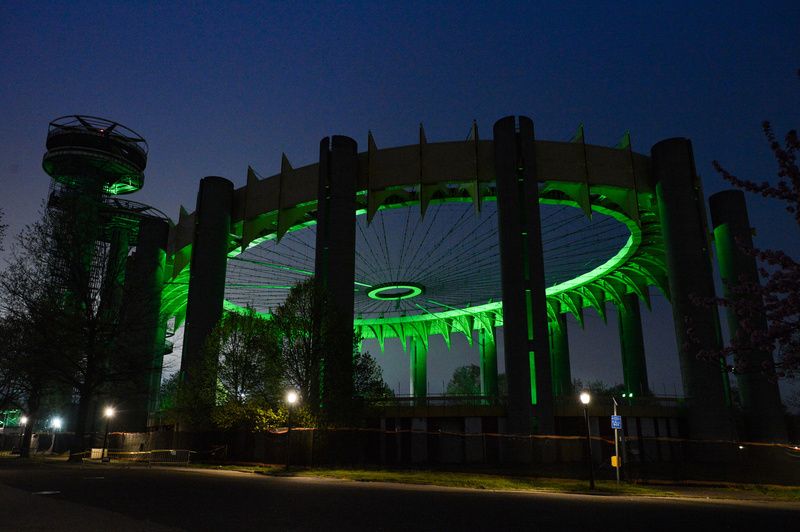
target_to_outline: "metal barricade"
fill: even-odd
[[[194,451],[179,449],[167,449],[165,450],[154,450],[148,451],[149,457],[149,465],[189,465],[191,455]]]

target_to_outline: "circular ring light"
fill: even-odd
[[[423,294],[425,290],[424,286],[416,283],[396,282],[384,283],[375,285],[369,288],[367,292],[367,296],[373,299],[383,301],[389,301],[409,299]]]

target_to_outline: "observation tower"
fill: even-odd
[[[127,194],[140,190],[144,183],[144,171],[147,161],[148,146],[144,138],[132,130],[113,121],[92,116],[70,115],[55,119],[50,123],[46,143],[47,150],[42,163],[44,171],[56,182],[70,189],[78,189],[87,193],[116,195]]]
[[[127,387],[99,390],[97,400],[115,402],[121,414],[116,426],[123,430],[144,430],[160,382],[162,358],[165,350],[164,325],[159,313],[168,230],[167,216],[150,206],[118,197],[136,192],[143,187],[149,146],[141,135],[115,121],[87,115],[68,115],[53,120],[49,125],[42,167],[52,179],[47,208],[53,213],[55,238],[62,242],[56,260],[66,263],[59,271],[68,272],[62,281],[67,292],[81,295],[73,297],[84,311],[89,310],[111,330],[109,341],[120,360],[127,356],[140,371],[133,371]]]

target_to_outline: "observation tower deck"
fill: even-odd
[[[42,161],[43,170],[57,182],[69,188],[96,189],[100,192],[115,195],[132,193],[142,188],[147,160],[148,144],[142,136],[117,122],[92,116],[70,115],[55,119],[50,123],[46,143],[47,150]]]

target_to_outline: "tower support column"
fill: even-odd
[[[733,437],[727,389],[727,374],[722,360],[701,360],[696,355],[701,350],[719,351],[721,344],[717,307],[706,307],[695,303],[691,297],[710,298],[715,296],[710,256],[705,208],[701,184],[696,172],[691,142],[683,138],[672,138],[658,143],[652,147],[651,154],[658,206],[665,245],[669,287],[684,391],[688,402],[687,419],[691,438],[726,439]],[[690,328],[693,332],[691,338],[687,332]]]
[[[495,332],[494,328],[490,329],[478,329],[478,338],[480,350],[481,394],[485,396],[498,397],[498,380],[497,357],[497,350]]]
[[[199,379],[203,364],[205,341],[222,316],[233,196],[233,184],[225,178],[214,176],[202,178],[197,198],[196,221],[192,252],[189,287],[181,366],[182,379],[191,386]],[[209,402],[213,401],[214,387],[204,391]],[[216,379],[208,374],[207,379],[211,384]]]
[[[121,401],[118,428],[128,431],[144,431],[147,427],[149,414],[154,406],[154,398],[159,390],[165,343],[165,324],[160,312],[161,298],[165,275],[166,250],[169,230],[167,221],[153,218],[144,218],[140,220],[135,254],[130,261],[129,276],[126,280],[122,320],[123,351],[134,371],[130,395]]]
[[[744,194],[741,190],[726,190],[712,195],[709,199],[719,271],[722,278],[725,297],[735,301],[739,298],[752,298],[755,296],[738,294],[736,288],[743,282],[756,285],[760,283],[755,257],[745,251],[753,249],[752,234]],[[746,349],[735,354],[736,377],[749,438],[758,441],[787,441],[787,431],[779,391],[774,373],[772,353],[767,349]],[[753,309],[755,329],[765,331],[767,324],[763,303],[760,297],[747,301],[747,306]],[[735,309],[729,306],[726,313],[731,336],[734,341],[739,334],[748,335],[751,331],[743,331]]]
[[[623,371],[625,392],[636,397],[649,395],[649,386],[648,381],[639,301],[636,294],[625,294],[622,299],[622,304],[618,306],[618,325]]]
[[[548,434],[554,432],[554,419],[548,333],[537,172],[533,123],[530,118],[509,116],[497,121],[494,126],[494,146],[504,323],[504,346],[508,387],[507,430],[511,433],[532,433],[535,415],[537,432]]]
[[[108,253],[104,278],[104,283],[101,298],[101,307],[108,317],[115,320],[118,316],[122,303],[129,247],[129,239],[130,233],[128,229],[120,226],[110,228],[110,235]]]
[[[571,366],[570,368],[568,333],[566,315],[562,313],[558,313],[556,323],[551,322],[549,328],[552,372],[553,386],[553,396],[564,396],[572,393]]]
[[[423,398],[427,397],[427,344],[420,338],[415,337],[411,339],[409,353],[410,351],[410,387],[413,398]]]
[[[325,326],[317,325],[317,330],[326,336],[321,338],[323,364],[322,387],[322,403],[325,414],[331,421],[346,420],[353,394],[353,343],[357,181],[359,168],[356,140],[343,136],[322,139],[320,146],[315,271],[318,293],[324,295],[328,306],[318,319],[327,321]]]

